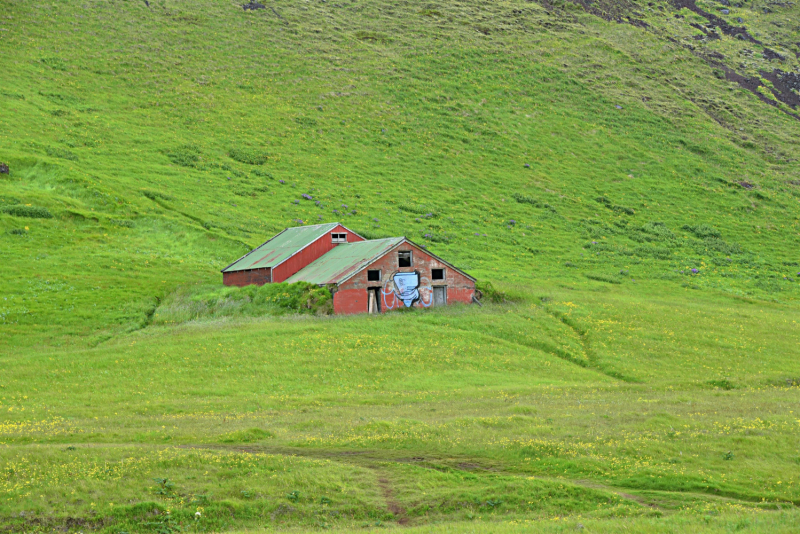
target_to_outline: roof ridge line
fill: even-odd
[[[320,223],[313,225],[304,225],[292,227],[288,227],[285,229],[300,228],[312,228],[318,226],[322,226],[334,224],[332,225],[341,225],[341,223],[337,222],[330,222],[328,223]]]
[[[405,239],[405,236],[392,236],[394,237],[389,237],[365,240],[361,242],[363,242],[370,242],[386,240],[395,239]],[[360,243],[360,242],[355,242],[351,243],[347,243],[349,244],[353,244]]]
[[[296,256],[301,252],[307,248],[318,239],[322,238],[322,234],[313,241],[309,242],[272,267],[274,269],[285,263],[292,258]],[[339,222],[334,222],[332,223],[320,223],[316,225],[303,226],[299,227],[291,227],[294,228],[311,228],[320,226],[324,226],[333,225],[333,228],[339,226],[359,237],[363,237],[349,229]]]

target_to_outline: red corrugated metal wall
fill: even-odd
[[[241,287],[253,284],[260,285],[271,282],[271,268],[260,268],[262,269],[257,269],[241,271],[227,272],[223,273],[223,282],[225,286],[236,286]]]
[[[359,237],[340,225],[335,228],[310,244],[302,250],[273,269],[272,280],[275,283],[283,282],[306,266],[334,248],[336,244],[332,243],[331,233],[348,233],[348,242],[363,241],[363,238]]]
[[[447,304],[457,302],[470,304],[475,291],[475,282],[433,257],[424,250],[407,243],[405,243],[387,253],[341,285],[334,297],[334,313],[361,313],[367,311],[367,289],[385,285],[394,272],[419,272],[422,298],[428,303],[432,297],[432,286],[446,286]],[[411,268],[398,268],[398,254],[400,250],[412,250],[413,263]],[[389,306],[405,306],[402,302],[395,300],[392,295],[385,297],[379,292],[381,299],[380,306],[381,312],[387,312]],[[381,269],[382,282],[371,282],[367,280],[367,270]],[[432,269],[445,268],[445,280],[432,280]],[[418,301],[414,306],[423,307],[423,303]],[[354,302],[347,301],[354,298]]]

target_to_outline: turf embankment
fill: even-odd
[[[67,0],[52,4],[0,0],[0,161],[10,166],[0,184],[0,532],[73,531],[132,532],[358,529],[406,526],[424,532],[606,531],[790,531],[797,523],[800,413],[799,314],[800,172],[795,96],[798,6],[757,2],[722,7],[702,2],[487,3],[277,2],[248,12],[233,2]],[[308,287],[220,289],[220,269],[286,226],[338,221],[368,237],[407,235],[507,295],[493,303],[379,317],[328,317],[326,295]]]

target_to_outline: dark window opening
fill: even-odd
[[[432,269],[432,279],[435,280],[444,280],[445,278],[444,269]]]
[[[398,263],[399,267],[412,267],[412,253],[409,251],[402,251],[398,253]]]
[[[347,241],[347,234],[345,233],[332,233],[331,235],[333,244],[334,243],[346,243]]]
[[[367,276],[367,280],[370,281],[380,281],[381,279],[381,271],[379,270],[368,270]]]

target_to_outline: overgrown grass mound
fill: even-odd
[[[250,165],[262,165],[267,162],[269,156],[265,152],[253,149],[243,148],[233,148],[229,150],[228,155],[233,159],[241,163],[244,163]]]
[[[266,284],[261,286],[227,287],[216,285],[192,286],[179,289],[164,299],[153,315],[153,324],[163,325],[176,324],[202,319],[230,317],[251,317],[269,315],[275,316],[295,313],[300,314],[327,315],[333,313],[331,292],[326,288],[303,282],[297,282],[292,284],[282,283]]]
[[[4,206],[0,207],[0,212],[16,217],[36,218],[47,219],[53,218],[53,216],[47,208],[37,206],[23,205],[12,205],[8,206]]]

